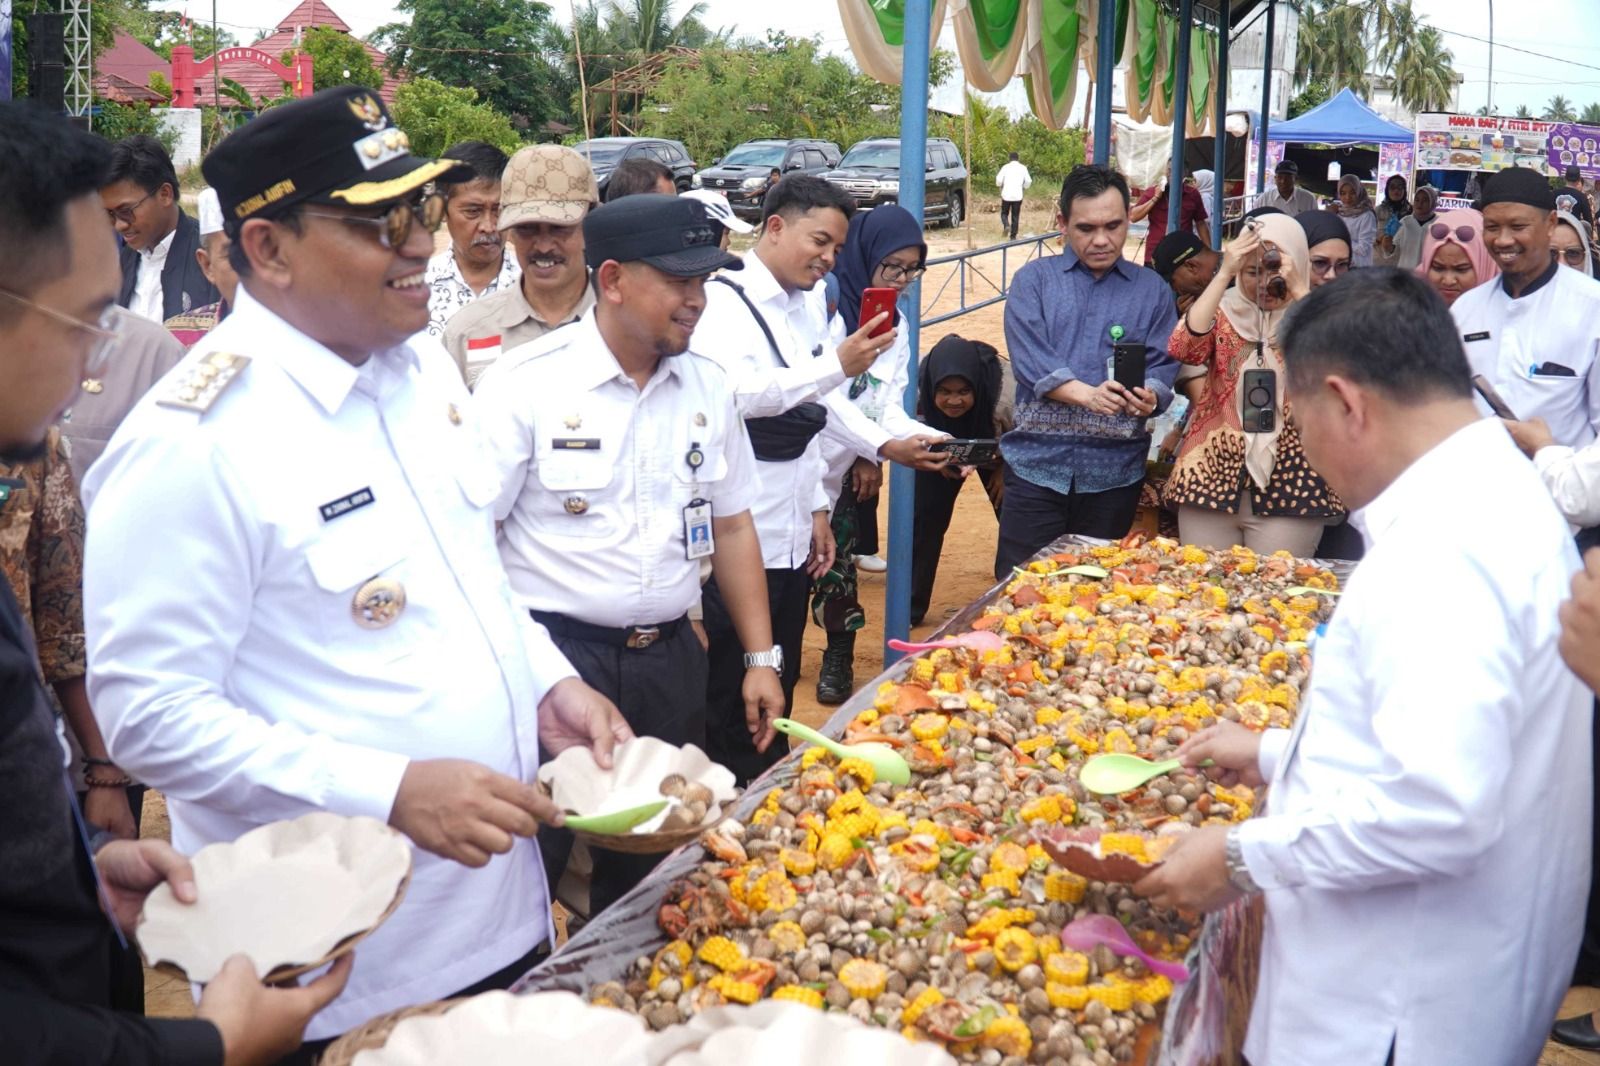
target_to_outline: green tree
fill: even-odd
[[[1395,97],[1411,112],[1440,111],[1448,107],[1451,99],[1455,76],[1450,53],[1444,46],[1442,36],[1437,29],[1423,24],[1404,49],[1398,51],[1393,71]]]
[[[936,114],[930,116],[929,135],[949,138],[961,149],[975,189],[987,193],[993,193],[995,175],[1013,150],[1024,161],[1035,179],[1034,189],[1052,195],[1067,174],[1085,159],[1084,131],[1079,129],[1051,130],[1031,114],[1013,122],[1004,109],[987,105],[969,93],[967,102],[972,122],[971,151],[966,150],[964,124],[960,116]]]
[[[209,22],[190,21],[185,28],[182,15],[177,12],[159,11],[150,13],[148,37],[140,36],[141,40],[164,58],[170,60],[172,46],[179,44],[188,44],[193,48],[197,59],[207,59],[221,49],[238,45],[240,40],[226,27],[218,26],[214,36]]]
[[[1600,125],[1600,103],[1591,102],[1590,104],[1586,105],[1580,115],[1579,121],[1587,125]]]
[[[371,39],[388,53],[388,72],[432,79],[447,86],[472,86],[489,106],[530,126],[567,115],[571,91],[566,70],[565,36],[553,22],[550,5],[522,0],[398,0],[397,9],[412,16],[410,23],[391,23],[374,32]]]
[[[1526,104],[1519,104],[1516,109],[1515,114],[1516,118],[1530,119],[1534,117]]]
[[[1324,76],[1317,76],[1308,80],[1304,88],[1289,101],[1287,115],[1291,119],[1305,113],[1326,102],[1332,95],[1330,80]]]
[[[408,134],[413,152],[425,157],[437,157],[452,144],[465,139],[483,140],[496,145],[509,153],[519,148],[519,139],[510,121],[505,115],[478,101],[478,94],[474,89],[448,86],[426,76],[407,80],[397,88],[393,111],[396,124]]]
[[[1314,79],[1326,79],[1332,92],[1348,87],[1363,96],[1371,90],[1367,74],[1370,59],[1367,43],[1367,27],[1370,11],[1366,6],[1347,0],[1304,0],[1301,10],[1297,43],[1295,86],[1302,89]]]
[[[95,103],[97,111],[93,123],[94,132],[113,142],[138,134],[147,134],[158,140],[170,154],[176,143],[176,133],[161,123],[152,112],[150,105],[141,103],[125,105],[98,98]]]
[[[642,59],[674,47],[698,48],[710,43],[715,35],[700,21],[708,6],[702,2],[692,3],[674,20],[673,0],[609,0],[607,10],[607,27],[612,43]]]
[[[302,36],[300,48],[312,55],[312,80],[317,89],[349,85],[357,85],[377,90],[383,83],[383,76],[359,39],[330,27],[321,26],[308,29]],[[292,48],[282,54],[281,61],[292,68],[297,50]]]
[[[1574,108],[1564,95],[1558,94],[1551,97],[1541,114],[1541,118],[1548,121],[1561,122],[1571,122],[1576,121],[1577,115]]]

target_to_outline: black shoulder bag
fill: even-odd
[[[766,462],[783,462],[798,459],[805,451],[812,439],[823,430],[827,420],[827,410],[820,402],[804,402],[779,415],[744,419],[756,460]],[[739,284],[721,276],[711,279],[734,290],[755,319],[779,363],[787,369],[788,365],[767,323]]]

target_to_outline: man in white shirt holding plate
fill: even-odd
[[[1250,784],[1271,783],[1264,815],[1237,825],[1189,832],[1134,890],[1160,906],[1213,911],[1249,893],[1263,892],[1266,916],[1260,977],[1244,1052],[1252,1064],[1516,1064],[1534,1063],[1565,991],[1582,930],[1590,864],[1590,695],[1559,658],[1557,612],[1579,562],[1566,525],[1539,479],[1497,420],[1481,419],[1473,405],[1467,362],[1445,306],[1412,274],[1376,267],[1312,292],[1280,326],[1288,389],[1309,460],[1346,502],[1369,545],[1315,651],[1316,671],[1296,729],[1255,733],[1225,722],[1201,732],[1178,752],[1188,766],[1206,759]]]

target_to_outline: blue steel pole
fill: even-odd
[[[899,182],[898,203],[922,222],[924,212],[927,126],[931,36],[931,0],[906,0],[904,22]],[[884,631],[886,639],[909,637],[914,509],[914,471],[894,463],[890,476],[889,550]],[[908,413],[915,413],[919,342],[920,280],[907,289],[908,312],[902,317],[909,341],[910,377],[902,403]],[[884,662],[886,667],[901,656],[884,644]]]
[[[1094,93],[1094,121],[1093,130],[1094,142],[1093,163],[1103,165],[1109,163],[1113,94],[1112,81],[1115,70],[1115,52],[1116,0],[1099,0],[1098,31]]]
[[[1265,33],[1262,104],[1260,113],[1257,182],[1256,192],[1259,197],[1265,191],[1271,104],[1271,85],[1275,30],[1275,0],[1268,0]]]
[[[1186,129],[1189,117],[1189,89],[1193,12],[1193,0],[1180,0],[1178,19],[1178,48],[1176,80],[1173,103],[1174,123],[1170,174],[1168,190],[1168,214],[1167,233],[1174,233],[1178,231],[1182,201],[1183,161],[1186,142]]]
[[[1225,9],[1218,20],[1218,58],[1215,75],[1216,99],[1214,120],[1213,189],[1213,203],[1210,207],[1212,246],[1216,249],[1221,249],[1225,216],[1225,191],[1228,100],[1230,33],[1230,21]]]

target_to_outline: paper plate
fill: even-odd
[[[558,991],[521,995],[498,991],[475,996],[441,1014],[408,1017],[396,1025],[381,1048],[357,1052],[351,1066],[438,1066],[447,1062],[480,1066],[522,1066],[535,1061],[541,1066],[593,1066],[598,1062],[644,1064],[650,1034],[641,1018],[619,1010],[590,1005],[574,993]]]
[[[226,959],[239,952],[249,956],[263,980],[283,981],[320,967],[345,952],[385,921],[401,901],[411,872],[412,848],[404,836],[376,819],[316,813],[259,827],[230,842],[209,845],[192,856],[199,898],[193,905],[179,902],[165,883],[150,892],[135,933],[147,964],[201,984],[214,977]]]
[[[1165,853],[1176,841],[1176,837],[1142,833],[1148,858],[1144,860],[1123,852],[1103,852],[1100,842],[1101,831],[1093,828],[1073,829],[1055,827],[1049,830],[1036,831],[1036,839],[1054,861],[1065,868],[1091,880],[1130,884],[1136,882],[1159,866]]]
[[[715,763],[695,745],[676,746],[653,737],[635,737],[615,747],[613,769],[600,769],[588,748],[572,747],[539,769],[538,779],[561,809],[585,816],[617,812],[662,798],[662,781],[673,774],[709,789],[712,801],[698,822],[682,822],[684,807],[676,798],[660,814],[636,827],[631,833],[613,836],[573,831],[593,847],[641,852],[670,851],[719,823],[726,808],[738,795],[733,772]]]
[[[896,1032],[862,1023],[841,1014],[825,1013],[804,1005],[768,1000],[750,1006],[712,1008],[656,1035],[649,1048],[649,1066],[745,1066],[754,1062],[766,1066],[813,1066],[818,1063],[869,1063],[873,1066],[953,1066],[956,1060],[936,1044],[909,1042]]]

